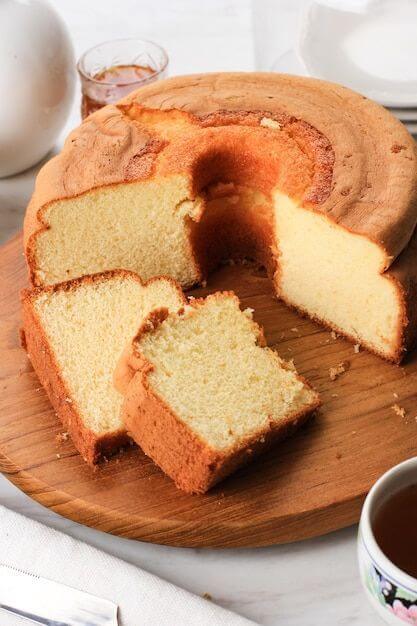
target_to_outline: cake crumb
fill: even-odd
[[[56,436],[57,441],[60,443],[62,443],[68,440],[69,436],[69,433],[67,432],[61,432],[63,433],[58,433]]]
[[[333,329],[330,334],[331,334],[331,338],[334,340],[336,340],[338,337],[337,333],[336,333]]]
[[[61,456],[58,452],[56,455],[57,460],[58,459],[62,458],[61,457]]]
[[[398,393],[394,392],[393,393],[393,397],[396,399],[400,398],[399,397]]]
[[[71,398],[67,397],[65,398],[65,402],[66,402],[70,404],[73,402]]]
[[[397,404],[395,404],[391,406],[392,409],[399,417],[404,418],[406,413],[405,409]]]
[[[267,128],[277,129],[281,129],[281,124],[275,120],[267,117],[263,117],[260,121],[260,125]]]
[[[331,397],[335,398],[339,397],[339,394],[335,393],[333,393],[332,392]]]
[[[206,592],[204,592],[202,596],[205,599],[209,601],[212,601],[212,597],[210,593]]]
[[[348,361],[344,361],[333,367],[329,368],[329,376],[332,381],[334,381],[341,375],[345,372],[346,372],[349,366],[349,362]]]
[[[360,344],[354,344],[353,350],[354,348],[354,353],[356,353],[356,354],[360,352]]]
[[[296,327],[294,327],[290,329],[292,333],[293,332],[296,333],[298,332],[298,328]]]
[[[247,317],[251,319],[253,318],[254,309],[249,307],[247,307],[243,312],[243,314]]]

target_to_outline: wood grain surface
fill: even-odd
[[[0,250],[0,470],[28,495],[61,515],[100,530],[135,539],[178,546],[206,546],[223,547],[258,546],[293,541],[325,533],[357,522],[364,496],[377,477],[391,466],[415,454],[417,435],[417,355],[412,355],[402,367],[391,365],[365,352],[356,353],[352,345],[293,312],[273,298],[270,283],[263,273],[250,267],[225,266],[211,276],[207,288],[195,290],[192,295],[204,295],[218,289],[234,289],[244,305],[255,309],[254,318],[264,326],[267,340],[284,358],[293,359],[297,368],[320,392],[324,404],[318,415],[294,436],[219,485],[208,494],[191,496],[178,491],[170,480],[137,448],[131,448],[93,470],[84,463],[70,441],[59,441],[59,434],[63,431],[19,341],[19,292],[27,281],[20,234]],[[341,362],[347,362],[347,371],[333,382],[328,371]]]

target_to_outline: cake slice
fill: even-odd
[[[192,300],[180,312],[170,313],[164,307],[151,313],[120,359],[115,375],[115,385],[125,396],[122,411],[123,419],[130,434],[145,452],[186,492],[203,493],[220,480],[299,426],[319,404],[319,396],[300,376],[273,351],[266,347],[262,329],[253,321],[250,310],[240,311],[238,298],[230,292],[213,294],[204,300]]]
[[[116,270],[72,280],[50,287],[25,290],[22,294],[23,329],[25,347],[40,381],[46,390],[54,408],[84,459],[89,463],[96,463],[102,456],[110,454],[130,440],[120,417],[122,397],[114,388],[113,381],[114,370],[124,346],[135,334],[142,320],[156,307],[162,306],[173,312],[186,303],[181,290],[173,280],[164,278],[155,278],[144,284],[134,272]]]

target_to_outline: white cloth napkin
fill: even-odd
[[[119,606],[119,626],[249,626],[254,623],[213,604],[117,558],[109,555],[91,546],[0,506],[0,563],[18,568],[54,581],[59,582],[110,600]],[[25,626],[26,621],[0,610],[0,626]]]

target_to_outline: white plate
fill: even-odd
[[[412,123],[410,124],[405,124],[406,127],[408,131],[411,135],[417,135],[417,123]]]
[[[399,119],[404,122],[415,121],[417,122],[417,108],[412,109],[402,108],[389,108],[389,109],[393,115],[394,115]]]
[[[338,7],[337,3],[326,0],[316,0],[309,5],[304,14],[300,31],[297,52],[310,75],[343,84],[389,107],[417,107],[417,9],[417,2],[410,0],[373,0],[373,2],[362,1],[362,10],[358,10],[358,0],[346,1]]]

